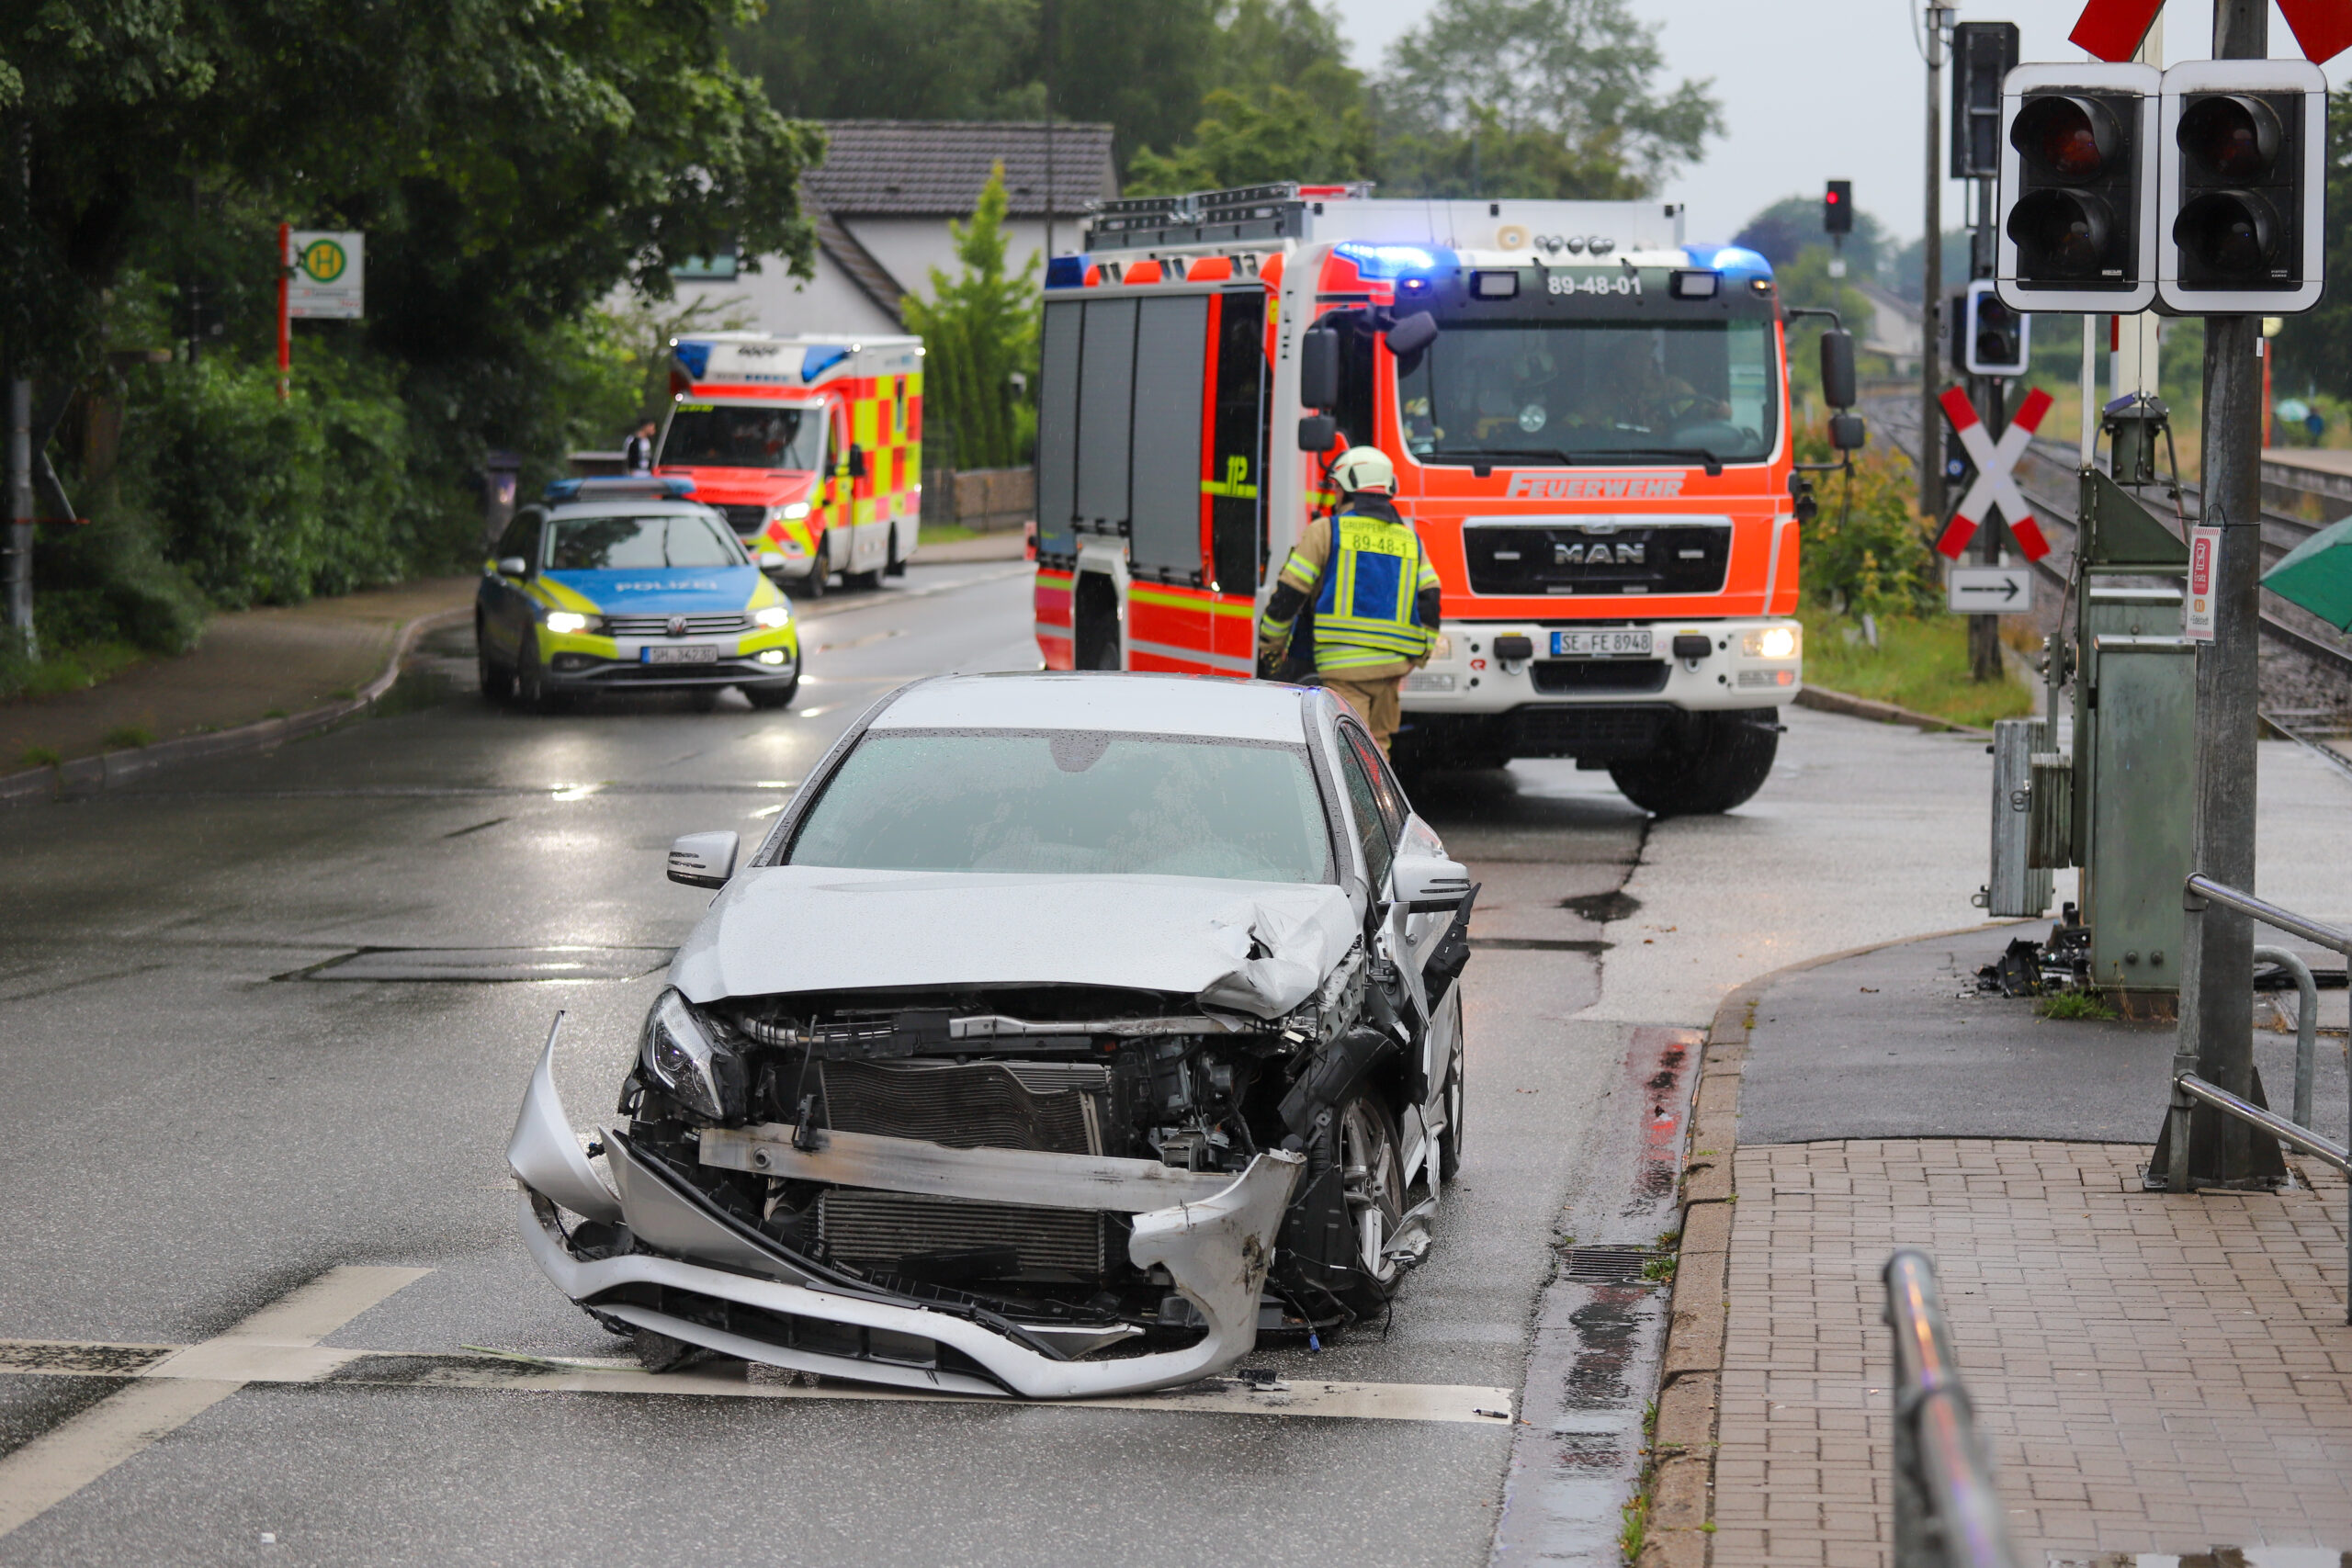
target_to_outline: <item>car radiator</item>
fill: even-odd
[[[1017,1257],[1019,1278],[1066,1277],[1099,1281],[1108,1270],[1111,1232],[1109,1217],[1099,1212],[1010,1205],[860,1190],[834,1189],[824,1193],[819,1203],[820,1234],[828,1256],[839,1261],[888,1272],[925,1272],[918,1259],[1010,1247]]]

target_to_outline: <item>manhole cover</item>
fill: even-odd
[[[1593,1283],[1640,1283],[1651,1255],[1638,1247],[1579,1247],[1567,1249],[1564,1258],[1566,1277],[1576,1281]]]
[[[628,979],[648,974],[669,964],[674,950],[669,948],[630,947],[553,946],[548,947],[441,948],[365,948],[277,978],[321,981],[424,982],[493,982]]]

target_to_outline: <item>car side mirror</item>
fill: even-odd
[[[862,446],[853,444],[848,452],[848,475],[854,479],[862,479],[867,477],[868,466],[866,455]]]
[[[1329,449],[1338,438],[1339,429],[1336,419],[1329,414],[1315,414],[1301,418],[1297,430],[1297,446],[1302,452],[1320,453]]]
[[[1394,863],[1391,879],[1394,898],[1415,913],[1457,908],[1472,886],[1466,866],[1448,858],[1414,856],[1400,856]]]
[[[1839,328],[1824,332],[1821,341],[1821,377],[1825,400],[1833,409],[1849,409],[1858,400],[1853,341],[1849,333]]]
[[[1839,412],[1832,416],[1827,423],[1827,437],[1833,448],[1842,452],[1859,451],[1865,446],[1867,437],[1864,421],[1861,416],[1849,412]]]
[[[1317,327],[1305,332],[1300,340],[1300,401],[1308,408],[1329,410],[1339,401],[1340,362],[1340,333],[1330,327]]]
[[[1430,345],[1439,334],[1439,327],[1432,314],[1421,310],[1396,321],[1385,335],[1385,344],[1392,355],[1402,357],[1418,353]]]
[[[740,846],[740,834],[731,830],[692,833],[676,839],[669,850],[667,874],[669,880],[686,886],[713,888],[722,887],[731,877]]]
[[[516,578],[527,577],[527,563],[523,557],[504,557],[496,561],[496,570],[500,575]]]

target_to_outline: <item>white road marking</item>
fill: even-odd
[[[348,1350],[318,1346],[232,1342],[224,1338],[185,1348],[29,1340],[0,1340],[0,1371],[64,1375],[113,1375],[133,1380],[125,1392],[187,1380],[219,1390],[204,1404],[243,1383],[323,1382],[539,1393],[917,1403],[1019,1404],[827,1380],[814,1382],[775,1369],[728,1364],[679,1372],[653,1373],[623,1359],[536,1357],[498,1352],[466,1355]],[[1219,1378],[1167,1392],[1028,1406],[1433,1422],[1508,1427],[1514,1421],[1515,1392],[1493,1387],[1356,1382],[1302,1378],[1264,1386],[1241,1379]]]
[[[40,1437],[0,1458],[0,1537],[5,1537],[252,1382],[314,1382],[365,1351],[320,1350],[318,1341],[431,1269],[347,1266],[334,1269],[264,1307],[215,1338],[190,1347],[116,1347],[129,1360],[161,1350],[168,1351],[135,1371],[136,1381]],[[75,1347],[67,1342],[27,1342],[53,1364],[9,1369],[104,1376],[102,1347]]]

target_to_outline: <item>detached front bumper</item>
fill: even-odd
[[[1258,1156],[1238,1177],[1178,1170],[1148,1161],[987,1149],[959,1150],[917,1140],[827,1133],[815,1151],[794,1149],[788,1126],[707,1133],[703,1163],[856,1188],[1132,1214],[1129,1257],[1139,1269],[1160,1268],[1208,1325],[1201,1340],[1181,1350],[1100,1357],[1136,1333],[1125,1325],[1023,1317],[950,1298],[921,1299],[826,1269],[734,1221],[620,1134],[603,1134],[619,1191],[607,1188],[584,1156],[552,1085],[553,1032],[529,1085],[507,1155],[522,1187],[517,1220],[532,1257],[568,1298],[604,1315],[728,1355],[811,1373],[980,1395],[1058,1399],[1125,1393],[1184,1383],[1228,1368],[1254,1347],[1261,1288],[1303,1157],[1279,1151]],[[633,1244],[620,1256],[582,1256],[564,1232],[558,1206],[605,1225],[626,1224]]]

